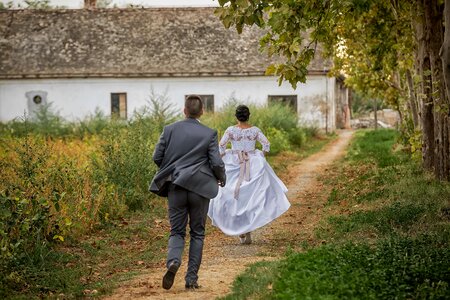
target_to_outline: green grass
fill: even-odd
[[[392,148],[398,135],[396,131],[385,129],[381,129],[376,131],[360,131],[356,133],[355,141],[349,149],[347,157],[349,161],[358,163],[363,162],[365,163],[369,161],[374,162],[380,167],[392,166],[400,163],[405,156],[400,156],[392,152]]]
[[[437,181],[421,170],[420,166],[410,160],[408,154],[394,150],[397,133],[391,130],[357,131],[345,159],[337,164],[334,171],[321,179],[330,191],[325,209],[326,214],[316,232],[317,243],[312,245],[325,244],[316,247],[306,246],[303,253],[289,253],[282,261],[252,266],[235,281],[232,294],[225,299],[450,299],[450,183]],[[306,240],[300,245],[311,245]],[[245,292],[245,286],[249,287],[249,292]]]
[[[416,239],[401,239],[385,240],[373,247],[363,244],[349,244],[342,246],[323,246],[304,253],[290,255],[279,267],[279,273],[277,279],[274,283],[271,298],[276,299],[418,299],[444,299],[449,297],[450,288],[449,286],[450,270],[448,266],[450,255],[448,236],[446,241],[437,240],[433,237],[426,236]]]
[[[238,300],[251,298],[252,299],[263,299],[271,297],[272,284],[276,279],[279,262],[266,262],[258,262],[252,265],[242,274],[236,278],[233,284],[233,293],[220,299],[227,300]]]
[[[403,204],[396,202],[378,209],[365,211],[359,211],[354,213],[349,216],[336,216],[330,217],[328,221],[337,233],[345,233],[353,231],[369,231],[374,230],[379,234],[389,235],[393,232],[402,231],[408,231],[420,218],[423,215],[427,212],[426,208],[422,205],[418,204]]]

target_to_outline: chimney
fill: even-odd
[[[84,0],[84,8],[87,9],[92,8],[96,8],[96,4],[97,0]]]

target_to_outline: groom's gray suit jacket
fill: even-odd
[[[153,154],[153,160],[160,168],[151,182],[149,190],[161,196],[167,196],[169,183],[172,183],[206,198],[211,199],[217,195],[218,191],[218,181],[225,183],[226,179],[224,164],[219,153],[217,131],[201,124],[197,119],[187,118],[185,120],[173,123],[165,127]]]

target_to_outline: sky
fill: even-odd
[[[125,7],[130,4],[148,7],[167,7],[176,6],[180,7],[193,6],[218,6],[218,0],[105,0],[108,1],[112,1],[111,5],[115,5],[119,7]],[[84,0],[50,0],[50,6],[63,6],[69,8],[82,8],[83,6]],[[25,0],[0,0],[5,5],[10,2],[12,2],[15,8],[19,5],[24,7]],[[104,0],[96,0],[99,2]]]

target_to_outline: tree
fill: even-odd
[[[450,80],[449,65],[449,37],[444,38],[444,5],[437,0],[350,0],[346,1],[334,0],[219,0],[220,7],[215,11],[226,28],[235,27],[238,32],[242,32],[244,26],[258,26],[264,28],[267,32],[261,40],[261,47],[270,55],[282,56],[283,62],[268,66],[266,73],[277,75],[280,83],[284,80],[288,80],[295,89],[297,82],[306,82],[307,66],[318,50],[334,60],[334,72],[342,72],[347,76],[346,84],[370,98],[383,98],[402,115],[405,134],[413,134],[418,131],[422,133],[422,149],[423,165],[427,170],[434,171],[437,177],[443,179],[450,179],[449,107],[448,84]],[[445,9],[448,13],[450,0],[445,0]]]

